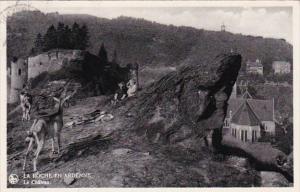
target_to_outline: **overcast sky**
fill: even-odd
[[[38,7],[37,8],[44,12],[58,12],[61,14],[88,14],[100,17],[109,18],[115,18],[119,16],[127,16],[139,18],[142,18],[164,24],[172,24],[178,26],[188,26],[210,30],[219,30],[223,22],[226,26],[226,30],[235,33],[239,33],[266,37],[283,38],[292,43],[292,8],[284,7],[273,7],[239,8],[228,8],[188,7],[184,8],[178,7],[165,8],[161,7],[155,8],[156,7],[146,8],[142,7],[134,8],[126,7],[122,8],[112,7],[97,8],[87,7],[83,8],[55,7],[52,8]]]

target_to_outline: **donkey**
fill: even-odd
[[[53,113],[45,115],[40,116],[36,119],[34,121],[30,129],[27,133],[28,135],[25,141],[29,141],[29,144],[26,152],[23,167],[24,172],[26,168],[26,163],[29,152],[32,150],[34,141],[37,145],[37,148],[34,155],[33,164],[33,171],[36,172],[37,170],[37,163],[39,155],[44,145],[45,141],[47,138],[45,137],[50,137],[52,144],[52,154],[56,153],[55,152],[55,142],[56,140],[57,148],[57,154],[61,153],[60,152],[61,144],[60,140],[60,136],[63,125],[63,104],[72,96],[76,93],[76,89],[72,94],[66,97],[61,98],[53,97],[54,101],[56,102],[55,107],[58,110]],[[65,94],[66,90],[65,88],[64,92],[64,96]]]
[[[20,103],[22,110],[22,121],[27,120],[27,121],[30,120],[30,114],[32,103],[32,97],[29,93],[22,91],[20,94]]]

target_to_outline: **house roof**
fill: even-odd
[[[241,105],[233,116],[231,122],[234,123],[241,125],[247,125],[251,126],[260,125],[260,121],[259,119],[247,101],[246,99],[246,102],[242,103],[242,105]]]
[[[232,117],[236,115],[236,113],[237,113],[241,112],[238,110],[246,103],[247,103],[250,109],[257,117],[260,121],[274,121],[273,118],[273,111],[274,113],[273,106],[273,100],[263,100],[244,98],[233,98],[228,101],[227,117],[229,117],[230,110],[232,113]]]

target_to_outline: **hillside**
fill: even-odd
[[[21,176],[19,184],[13,185],[8,183],[8,187],[133,187],[232,187],[293,186],[293,173],[290,172],[291,164],[282,166],[280,158],[286,161],[287,156],[280,151],[268,145],[252,144],[245,144],[238,148],[237,140],[227,140],[221,133],[227,102],[241,65],[241,57],[238,53],[218,56],[209,70],[205,70],[200,66],[185,66],[176,72],[170,73],[147,88],[139,92],[138,96],[128,98],[113,105],[109,96],[85,97],[80,99],[76,99],[75,104],[64,109],[63,116],[65,123],[61,133],[62,143],[62,152],[56,155],[50,154],[51,146],[47,141],[39,158],[38,169],[40,173],[60,174],[60,177],[41,179],[41,183],[32,183],[32,178]],[[22,123],[20,110],[9,114],[7,135],[8,151],[8,174],[13,173],[23,176],[22,165],[25,149],[24,138],[33,120]],[[67,183],[64,174],[73,173],[89,174],[91,176],[76,178]],[[61,87],[57,81],[50,85],[34,89],[39,92],[46,92],[48,88]],[[102,121],[98,119],[102,110],[113,115],[112,119]],[[32,169],[30,161],[25,169],[28,174]],[[34,111],[32,115],[36,115],[37,111]],[[205,137],[211,138],[206,141]],[[249,162],[246,158],[251,158]],[[28,185],[24,183],[28,181]]]
[[[56,25],[60,21],[71,26],[75,21],[80,24],[85,23],[89,29],[90,41],[89,51],[94,54],[98,53],[101,43],[104,42],[110,59],[115,49],[117,51],[119,62],[123,65],[128,63],[137,61],[143,67],[152,67],[177,66],[183,64],[199,64],[200,59],[203,64],[218,54],[233,49],[239,52],[243,56],[242,67],[248,59],[255,60],[257,57],[261,59],[267,71],[270,69],[272,60],[286,60],[292,63],[292,46],[283,40],[250,36],[239,34],[234,34],[227,32],[222,32],[210,31],[188,27],[177,27],[170,25],[164,25],[140,19],[125,17],[121,17],[114,19],[108,19],[100,18],[88,15],[61,15],[57,13],[45,14],[38,11],[32,11],[28,12],[19,12],[8,18],[7,27],[8,32],[7,36],[8,58],[10,60],[14,56],[20,57],[28,55],[33,45],[35,36],[39,33],[44,34],[49,26],[52,24]]]

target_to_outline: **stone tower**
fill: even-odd
[[[225,27],[224,22],[221,26],[221,31],[224,32],[226,31],[226,25]]]
[[[14,59],[11,63],[11,73],[10,77],[11,77],[10,96],[9,103],[14,103],[19,101],[19,94],[22,89],[25,88],[27,82],[28,74],[28,66],[27,62],[28,61],[21,58],[19,59]]]

